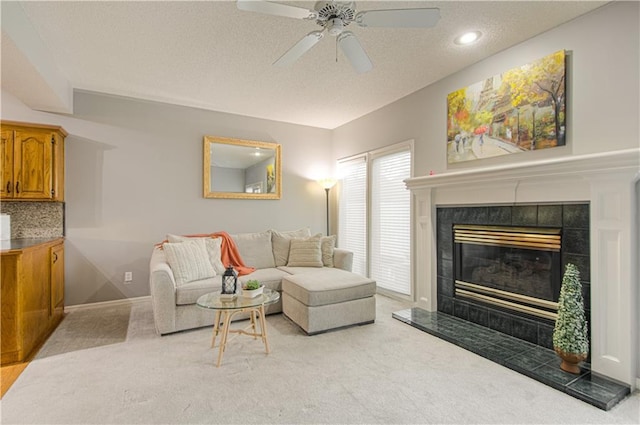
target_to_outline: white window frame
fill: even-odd
[[[371,248],[371,223],[372,175],[371,168],[372,160],[399,152],[409,150],[411,156],[410,171],[410,177],[413,177],[414,173],[415,154],[414,153],[414,139],[409,140],[367,152],[343,158],[338,160],[338,164],[352,161],[363,160],[366,164],[367,185],[366,190],[366,241],[367,245],[366,250],[366,273],[369,277],[371,270],[370,264]],[[410,283],[409,281],[410,294],[406,295],[393,291],[378,287],[376,291],[382,295],[405,301],[415,301],[416,292],[415,283],[414,226],[414,197],[410,195],[410,208],[409,213],[410,227],[409,231],[410,249]],[[338,235],[339,231],[340,220],[338,220]],[[338,190],[338,202],[340,202],[339,196],[340,192]],[[337,245],[340,246],[339,240]],[[338,207],[338,214],[340,210]]]
[[[368,233],[369,217],[368,213],[369,209],[369,199],[370,197],[368,188],[369,184],[368,177],[369,167],[367,154],[360,154],[338,160],[338,170],[340,170],[340,164],[353,163],[364,163],[365,167],[365,218],[366,222],[365,227],[366,231],[365,238],[365,244],[364,248],[365,252],[365,260],[364,258],[365,267],[364,274],[369,275],[368,260]],[[338,236],[337,247],[341,247],[340,234],[340,230],[341,216],[340,218],[341,208],[340,197],[342,193],[342,176],[338,176],[339,188],[337,192],[338,206],[337,210],[338,218],[336,227]]]

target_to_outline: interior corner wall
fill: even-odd
[[[309,226],[314,234],[325,230],[325,193],[315,180],[332,167],[331,131],[322,129],[173,105],[85,92],[76,92],[74,98],[74,114],[70,116],[33,111],[7,92],[2,91],[2,119],[62,126],[69,134],[65,142],[65,190],[66,224],[65,261],[65,306],[144,296],[149,294],[148,269],[153,245],[165,239],[167,233],[186,234],[226,231],[230,233],[262,231],[269,229],[291,230]],[[203,138],[210,135],[281,143],[282,149],[282,198],[278,200],[207,199],[203,197]],[[133,283],[124,285],[124,271],[133,271]]]
[[[499,53],[434,83],[397,101],[334,130],[333,139],[335,160],[409,139],[415,139],[414,176],[419,176],[456,170],[543,159],[560,156],[577,155],[638,147],[640,134],[640,98],[639,69],[640,35],[639,26],[640,6],[639,2],[613,2],[600,8]],[[531,62],[563,48],[569,53],[567,85],[567,146],[448,165],[446,150],[447,94],[508,70]]]

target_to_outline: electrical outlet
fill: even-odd
[[[133,278],[133,276],[132,272],[125,272],[124,277],[124,282],[132,282]]]

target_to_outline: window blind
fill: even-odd
[[[370,277],[376,281],[379,288],[407,295],[411,295],[410,226],[410,193],[406,188],[403,180],[411,177],[411,150],[406,150],[385,155],[372,159],[371,168],[370,257]]]
[[[367,165],[365,157],[359,157],[354,159],[339,162],[337,167],[340,178],[339,205],[338,238],[337,246],[353,251],[353,266],[352,271],[367,276]]]

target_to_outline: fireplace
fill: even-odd
[[[569,151],[566,155],[530,156],[535,159],[507,163],[489,162],[485,165],[467,169],[454,169],[407,179],[406,184],[414,199],[415,294],[417,306],[429,312],[440,311],[529,341],[538,335],[538,345],[546,346],[545,341],[550,341],[553,327],[522,316],[455,297],[453,224],[562,228],[561,267],[570,262],[576,264],[580,270],[586,314],[591,328],[591,367],[593,372],[631,385],[632,389],[640,386],[640,326],[638,320],[640,305],[637,282],[640,272],[638,268],[640,192],[640,149],[633,149],[585,154]],[[575,214],[584,209],[588,214]]]
[[[437,238],[437,310],[547,348],[552,348],[552,338],[563,271],[567,263],[574,263],[580,271],[587,317],[590,313],[590,264],[589,239],[590,204],[586,203],[563,203],[557,204],[446,206],[436,208]]]
[[[547,228],[467,225],[455,224],[453,228],[454,236],[454,270],[455,276],[454,297],[483,305],[490,305],[509,312],[553,320],[557,318],[558,301],[561,279],[561,228]]]

